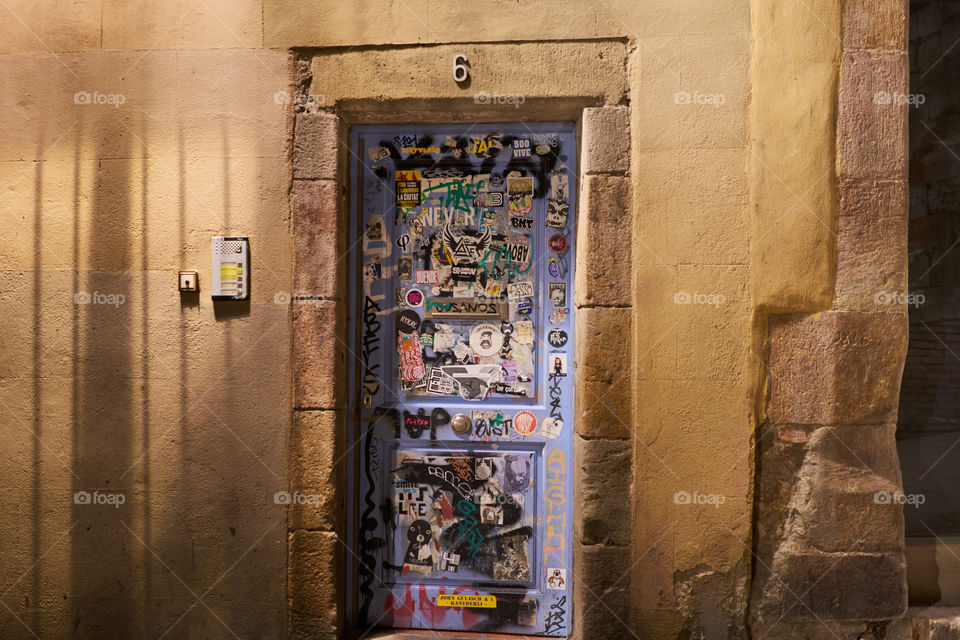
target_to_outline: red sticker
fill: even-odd
[[[552,251],[558,254],[562,254],[566,252],[568,248],[568,241],[565,235],[557,233],[553,235],[549,240],[549,245]]]
[[[528,411],[520,411],[514,415],[512,423],[514,430],[523,435],[530,435],[537,429],[537,420],[534,414]]]
[[[425,374],[425,366],[422,359],[422,354],[418,331],[414,331],[411,335],[402,333],[398,335],[398,351],[400,358],[400,367],[402,379],[407,382],[416,382],[423,378]]]

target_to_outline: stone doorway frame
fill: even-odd
[[[320,504],[291,504],[288,513],[288,629],[290,638],[335,638],[349,636],[352,630],[345,618],[346,593],[344,583],[350,553],[345,536],[347,425],[348,398],[343,372],[350,362],[347,311],[349,154],[348,135],[352,125],[429,124],[448,122],[571,121],[577,124],[579,152],[579,204],[574,302],[577,326],[574,439],[575,487],[573,557],[574,601],[568,630],[569,638],[604,637],[619,624],[631,628],[629,573],[619,580],[609,575],[609,566],[630,566],[630,512],[632,485],[631,375],[612,375],[632,370],[631,210],[629,109],[625,95],[616,104],[595,95],[531,99],[520,109],[507,111],[462,99],[410,100],[340,99],[328,110],[303,110],[294,116],[291,204],[295,259],[292,304],[293,407],[287,459],[289,490],[321,495]],[[297,97],[310,94],[312,76],[306,71],[317,52],[302,52],[297,55]],[[558,81],[556,95],[565,94]]]

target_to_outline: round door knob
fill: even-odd
[[[459,413],[454,416],[451,421],[451,426],[454,432],[461,434],[466,434],[470,432],[472,428],[472,422],[469,416],[463,413]]]

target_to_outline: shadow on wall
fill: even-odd
[[[284,488],[285,441],[289,420],[289,308],[273,302],[275,291],[289,289],[290,235],[286,206],[289,175],[285,154],[287,108],[272,101],[275,91],[288,82],[282,53],[248,105],[223,109],[224,91],[250,92],[235,75],[214,101],[184,100],[184,84],[214,77],[214,53],[188,54],[198,58],[178,66],[172,52],[152,52],[140,57],[103,52],[93,72],[68,56],[57,72],[78,81],[81,97],[56,117],[39,108],[29,152],[14,148],[10,135],[0,148],[10,172],[0,179],[7,212],[1,213],[10,248],[0,264],[6,283],[0,294],[5,337],[0,352],[0,409],[10,463],[0,468],[0,510],[0,634],[5,638],[285,637],[286,506],[274,504],[274,493]],[[249,234],[260,259],[260,296],[251,303],[213,306],[209,296],[210,236],[225,233]],[[201,271],[201,295],[181,301],[177,289],[178,269]],[[115,106],[81,98],[87,85],[103,87],[113,81],[125,103]],[[46,57],[24,56],[25,80],[52,75]],[[173,97],[175,113],[164,112]]]

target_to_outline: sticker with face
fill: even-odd
[[[413,275],[413,263],[411,257],[400,257],[398,260],[398,279],[402,282],[411,282]]]
[[[533,198],[527,194],[513,194],[509,196],[508,209],[510,214],[516,216],[521,216],[529,214],[532,209]]]
[[[561,200],[566,200],[568,196],[568,175],[564,167],[551,173],[550,179],[552,196],[554,199]]]
[[[508,454],[504,458],[505,489],[514,493],[526,493],[530,487],[530,461],[529,456]]]
[[[549,589],[562,590],[566,588],[566,570],[557,568],[548,568],[547,572],[548,576],[547,581],[547,586]]]
[[[407,530],[408,545],[404,558],[404,572],[411,571],[426,575],[432,571],[433,562],[431,549],[432,537],[432,530],[430,524],[425,520],[419,519],[412,522]]]
[[[550,378],[559,377],[567,376],[567,353],[550,353],[548,356],[548,369]]]
[[[490,323],[482,323],[475,326],[471,329],[469,341],[471,349],[478,355],[482,357],[489,357],[497,354],[503,345],[504,337],[499,327]]]
[[[566,282],[551,282],[549,285],[549,296],[554,308],[562,308],[566,307]]]
[[[569,204],[565,201],[551,199],[548,203],[548,208],[545,220],[547,226],[558,229],[566,228],[569,211]]]

